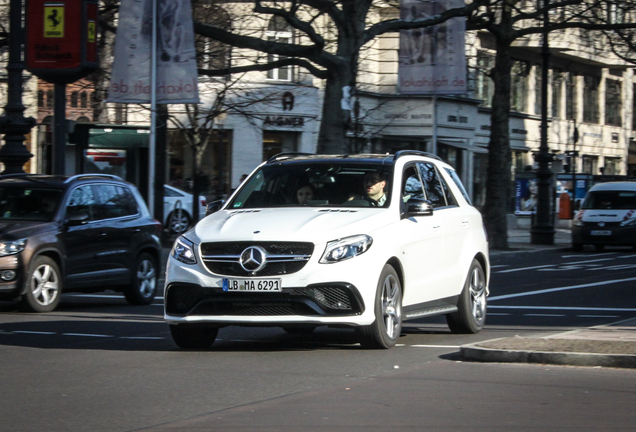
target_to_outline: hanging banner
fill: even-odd
[[[153,1],[157,1],[157,60],[156,95],[158,104],[183,103],[199,103],[197,66],[191,7],[189,0],[122,0],[120,8],[118,28],[116,36],[113,68],[107,102],[124,103],[150,103],[151,95],[150,82],[151,78],[152,10]]]
[[[418,29],[404,30],[400,31],[398,76],[399,80],[399,91],[403,94],[459,94],[467,92],[466,64],[465,51],[465,18],[461,17],[451,19],[439,25]],[[412,20],[437,15],[447,10],[464,6],[464,0],[442,0],[438,1],[422,0],[401,0],[400,9],[401,19]]]

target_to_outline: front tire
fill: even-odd
[[[133,275],[133,281],[124,292],[125,297],[128,303],[132,305],[147,305],[151,303],[155,296],[157,287],[158,271],[157,264],[155,258],[148,253],[144,252],[137,257]]]
[[[480,332],[485,322],[486,316],[487,301],[486,296],[486,278],[481,264],[477,260],[473,260],[463,289],[458,302],[458,311],[450,314],[446,314],[447,323],[452,333],[461,334],[474,334]]]
[[[402,322],[402,290],[400,281],[397,274],[391,265],[386,264],[383,269],[377,286],[374,310],[375,312],[375,321],[370,325],[356,328],[360,340],[362,348],[385,349],[393,347],[396,343],[401,334]]]
[[[218,334],[219,329],[217,328],[183,325],[170,325],[169,327],[173,341],[182,349],[196,350],[207,349],[213,344]]]
[[[52,259],[46,256],[38,256],[33,261],[26,280],[27,288],[22,300],[22,305],[26,310],[34,312],[51,312],[56,308],[60,301],[62,289],[61,274],[57,263]]]

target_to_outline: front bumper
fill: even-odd
[[[20,254],[16,254],[2,257],[0,257],[0,276],[6,271],[11,271],[15,273],[15,276],[10,280],[4,280],[0,277],[0,299],[5,299],[10,300],[22,294],[24,271],[21,263]]]
[[[379,274],[371,269],[382,268],[372,255],[364,255],[336,264],[320,264],[311,261],[297,273],[275,276],[281,279],[282,292],[223,292],[223,277],[211,273],[202,264],[184,265],[170,256],[167,266],[164,297],[165,319],[168,324],[194,323],[207,323],[218,326],[231,325],[248,325],[271,326],[287,324],[340,325],[357,326],[371,324],[375,318],[373,306]]]

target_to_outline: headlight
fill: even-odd
[[[632,217],[621,222],[620,225],[621,226],[627,227],[634,226],[636,225],[636,218]]]
[[[319,262],[322,263],[335,263],[355,257],[367,251],[370,247],[372,245],[373,239],[366,235],[357,235],[329,242]]]
[[[0,242],[0,256],[4,256],[13,255],[19,253],[25,249],[26,239],[19,239],[21,240],[5,241]]]
[[[194,251],[194,247],[193,243],[183,237],[179,237],[175,242],[172,249],[171,254],[174,258],[183,263],[192,265],[197,263]]]

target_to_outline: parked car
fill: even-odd
[[[192,222],[192,203],[193,195],[180,189],[168,185],[164,185],[164,226],[168,227],[169,231],[174,234],[181,234],[189,228]],[[206,212],[206,198],[203,196],[199,196],[199,215],[198,220],[204,219]]]
[[[451,330],[457,333],[474,333],[480,331],[485,321],[490,269],[487,238],[480,213],[473,206],[454,169],[435,156],[415,151],[403,151],[393,155],[278,155],[259,166],[222,207],[175,241],[168,260],[164,296],[166,321],[176,344],[184,349],[205,349],[213,343],[220,328],[228,325],[279,326],[290,332],[309,332],[318,326],[354,327],[364,347],[391,348],[399,339],[403,320],[444,314]]]
[[[88,174],[69,177],[34,174],[13,174],[0,176],[0,300],[20,300],[25,309],[36,312],[49,312],[57,307],[62,293],[75,291],[82,292],[95,292],[109,289],[123,292],[128,302],[135,305],[150,304],[155,296],[159,271],[161,224],[151,217],[143,199],[135,187],[116,176],[100,174]]]
[[[596,184],[589,190],[579,210],[574,217],[572,229],[572,245],[574,250],[581,251],[585,245],[592,245],[598,250],[602,250],[606,245],[617,246],[632,246],[636,251],[636,182],[612,182]]]

